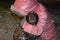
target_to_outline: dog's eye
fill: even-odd
[[[33,12],[29,12],[27,16],[26,15],[26,20],[29,24],[36,25],[38,22],[38,18],[39,20],[37,13]]]

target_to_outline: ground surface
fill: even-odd
[[[17,27],[17,23],[13,18],[8,10],[4,10],[0,12],[0,40],[12,40],[12,37],[14,29]]]

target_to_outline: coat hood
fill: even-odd
[[[11,5],[11,10],[14,10],[22,14],[26,15],[35,8],[38,4],[37,0],[15,0],[15,1],[13,5],[12,7]]]

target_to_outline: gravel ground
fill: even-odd
[[[13,40],[12,37],[14,31],[17,26],[18,26],[17,23],[11,15],[11,11],[10,13],[8,10],[4,10],[0,12],[0,40]]]

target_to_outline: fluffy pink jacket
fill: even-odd
[[[25,16],[31,11],[33,11],[38,14],[39,18],[38,24],[37,25],[33,25],[29,24],[25,21],[24,22],[22,25],[22,26],[24,29],[24,31],[34,35],[39,36],[39,35],[42,36],[36,39],[39,40],[57,40],[57,34],[54,22],[54,19],[53,21],[50,14],[42,4],[37,2],[37,0],[15,0],[14,6],[13,4],[11,7],[11,11],[12,11],[17,14],[20,15]],[[34,27],[33,28],[33,26],[34,26]],[[35,26],[36,26],[36,27],[35,28]]]

